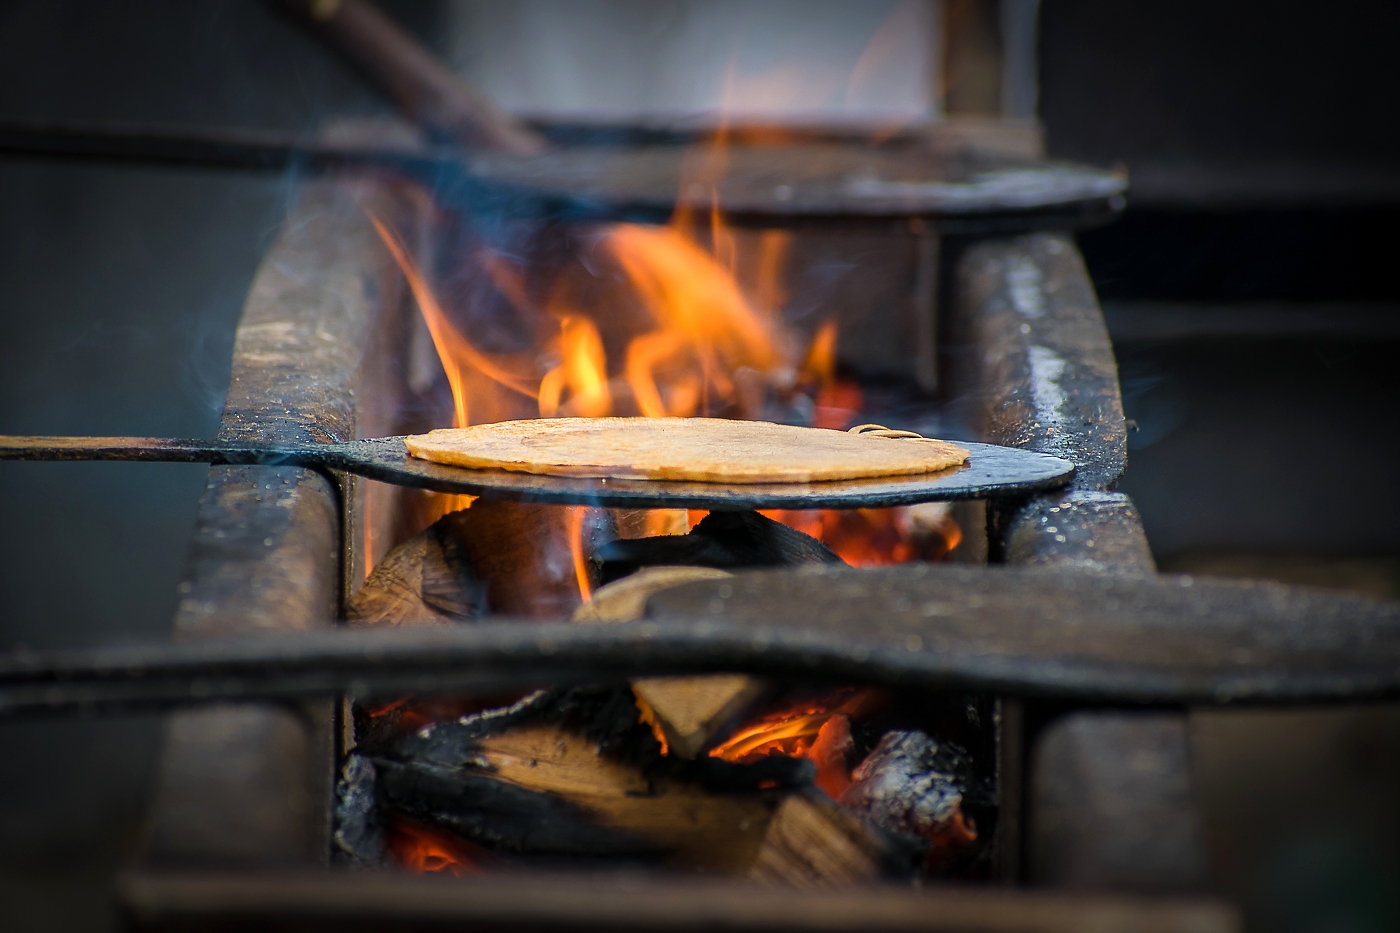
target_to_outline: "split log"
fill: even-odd
[[[608,509],[618,539],[634,539],[662,535],[686,535],[690,529],[688,509]]]
[[[684,758],[694,758],[726,727],[732,724],[765,690],[764,682],[751,676],[719,674],[691,677],[638,678],[631,681],[632,688],[643,707],[643,715],[659,727],[671,753]],[[584,604],[574,613],[574,621],[597,623],[629,622],[643,617],[647,597],[663,589],[695,581],[729,577],[729,573],[713,567],[649,567],[600,588],[589,603]]]
[[[909,876],[922,854],[922,848],[909,837],[890,833],[842,808],[823,793],[814,789],[785,796],[766,827],[763,842],[747,874],[750,879],[773,885],[806,888],[852,885],[880,878]]]
[[[468,552],[458,533],[460,525],[452,512],[416,536],[392,549],[373,570],[346,605],[347,621],[356,625],[433,623],[453,623],[478,619],[486,614],[485,587],[474,575]]]
[[[608,584],[647,566],[682,565],[729,569],[790,566],[842,562],[840,557],[815,538],[752,511],[711,512],[685,535],[667,535],[609,542],[597,550],[597,559],[602,562],[601,580]]]
[[[662,862],[674,866],[751,877],[771,883],[812,885],[850,883],[909,873],[921,852],[920,845],[846,813],[811,785],[811,763],[781,757],[743,766],[708,758],[687,762],[661,756],[659,746],[639,720],[628,691],[620,685],[541,693],[512,708],[436,725],[404,739],[391,755],[376,759],[384,795],[394,808],[449,828],[498,851],[537,856],[574,856]]]

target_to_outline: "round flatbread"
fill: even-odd
[[[562,418],[503,422],[434,431],[405,439],[412,456],[445,464],[553,475],[601,478],[677,480],[741,483],[804,482],[930,473],[965,463],[970,452],[949,442],[889,431],[861,434],[760,422],[701,418],[638,418]]]

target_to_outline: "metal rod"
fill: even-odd
[[[292,168],[312,172],[349,168],[384,168],[430,178],[443,172],[463,170],[457,152],[445,149],[412,150],[404,148],[333,145],[286,134],[261,131],[35,121],[0,120],[0,154],[15,156],[277,172]]]
[[[199,440],[116,436],[0,436],[0,460],[55,461],[102,461],[191,462],[218,464],[274,464],[305,465],[309,457],[317,466],[325,455],[316,449],[277,448],[216,439]]]
[[[1251,595],[1252,586],[1213,584],[1205,600],[1179,608],[1178,628],[1191,629],[1246,597],[1257,602],[1249,627],[1276,628],[1264,653],[1231,636],[1199,628],[1191,634],[1203,650],[1190,660],[1173,656],[1170,633],[1163,652],[1153,650],[1153,629],[1170,626],[1164,617],[1121,645],[1106,643],[1104,628],[1125,626],[1141,605],[1165,603],[1176,582],[1121,578],[1100,596],[1101,607],[1079,606],[1063,625],[1046,616],[1041,603],[1075,581],[1026,572],[1020,584],[1006,571],[968,585],[960,573],[939,573],[928,589],[941,595],[930,611],[898,619],[875,597],[862,597],[867,612],[854,622],[842,618],[836,587],[819,585],[817,577],[774,573],[751,575],[754,586],[789,577],[821,595],[817,601],[834,607],[828,614],[799,604],[789,618],[773,610],[765,623],[710,603],[710,608],[624,625],[594,626],[500,620],[473,624],[330,630],[40,654],[20,651],[0,656],[0,717],[52,712],[129,709],[221,700],[284,700],[331,695],[377,696],[474,690],[612,676],[742,672],[774,677],[1141,704],[1317,702],[1385,697],[1400,694],[1400,671],[1394,638],[1395,606],[1314,594],[1307,616],[1322,624],[1330,609],[1342,609],[1376,636],[1361,650],[1323,658],[1308,634],[1285,636],[1266,614],[1290,615],[1275,591]],[[1000,608],[983,594],[989,584],[1012,593],[1015,599]],[[831,572],[837,580],[875,579],[876,573]],[[910,585],[901,597],[909,608],[924,598]],[[670,591],[701,596],[702,585]]]

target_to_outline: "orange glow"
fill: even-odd
[[[750,763],[775,754],[812,760],[817,767],[817,785],[835,799],[850,784],[850,764],[846,757],[853,747],[850,732],[850,717],[879,703],[883,697],[878,691],[866,689],[791,706],[768,713],[739,727],[730,737],[709,752],[709,756],[736,763]]]
[[[584,506],[571,506],[569,510],[568,534],[570,551],[581,600],[586,603],[592,600],[592,584],[589,576],[583,538],[588,508]]]
[[[787,510],[762,510],[762,514],[820,540],[851,566],[878,566],[920,561],[932,562],[942,559],[962,541],[963,533],[944,506],[935,504],[933,508],[920,506],[882,509],[822,510],[791,511]]]
[[[558,342],[562,362],[549,371],[541,381],[537,395],[540,417],[551,417],[561,414],[586,417],[600,417],[610,414],[613,406],[608,380],[606,358],[601,338],[593,321],[580,316],[566,315],[560,318],[560,334]],[[571,392],[566,411],[561,411],[561,399],[566,388]]]
[[[664,756],[669,754],[669,745],[659,721],[652,707],[638,694],[634,692],[634,700],[639,712],[639,721],[645,724],[649,727],[660,746],[660,754]]]
[[[834,381],[836,367],[837,323],[833,318],[823,323],[813,335],[799,373],[799,379],[804,382],[809,382],[824,387]]]
[[[600,230],[587,281],[624,282],[630,311],[615,311],[616,293],[587,291],[566,275],[531,285],[526,269],[505,256],[483,249],[474,257],[499,292],[536,333],[532,347],[507,353],[485,352],[454,325],[398,233],[377,217],[370,218],[409,286],[437,351],[452,394],[454,427],[527,417],[601,417],[610,415],[764,417],[797,401],[807,406],[815,427],[843,429],[861,418],[865,400],[859,384],[838,374],[838,324],[835,317],[822,322],[804,348],[799,334],[781,322],[792,234],[774,229],[742,238],[726,225],[716,194],[728,164],[728,130],[722,126],[684,174],[681,203],[668,226],[612,224]],[[905,510],[863,510],[852,512],[770,512],[764,513],[820,539],[851,565],[875,565],[939,559],[961,538],[955,525],[915,541]],[[581,510],[570,519],[570,549],[580,596],[591,599]],[[431,495],[422,516],[429,522],[472,504],[473,496]],[[550,296],[537,306],[531,295],[543,292]]]
[[[479,874],[481,870],[480,860],[483,850],[469,842],[447,831],[419,822],[396,816],[389,825],[385,839],[389,852],[406,869],[420,873],[439,873],[460,876]]]
[[[745,366],[765,375],[780,367],[782,360],[770,323],[749,301],[728,269],[676,228],[621,224],[610,227],[600,244],[617,263],[657,327],[631,340],[626,354],[626,380],[640,413],[651,417],[709,415],[737,401],[734,373]],[[733,241],[716,226],[715,245],[732,260]]]

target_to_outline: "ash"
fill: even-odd
[[[962,819],[961,811],[968,775],[968,760],[965,752],[951,743],[941,742],[921,731],[891,731],[884,735],[876,747],[852,774],[852,783],[840,797],[840,803],[886,829],[936,840]]]

